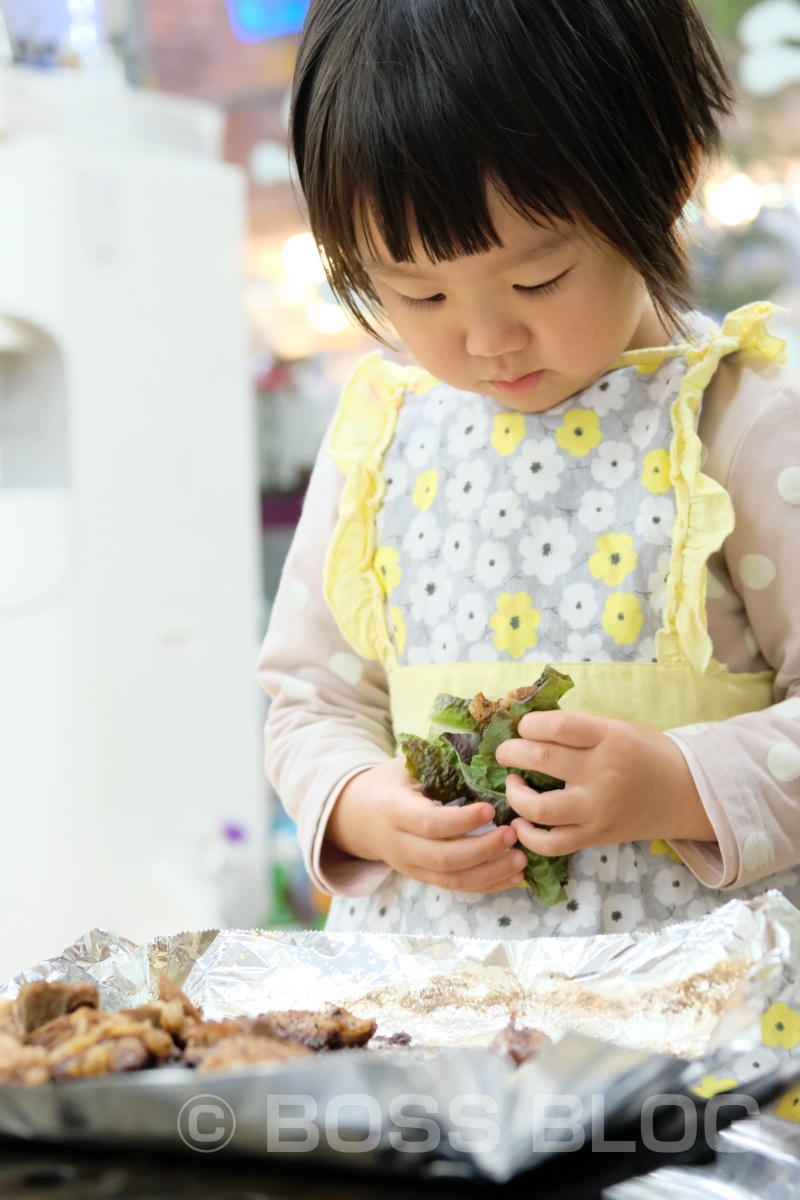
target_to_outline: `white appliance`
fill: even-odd
[[[255,442],[242,302],[243,181],[239,170],[218,161],[223,116],[213,107],[182,99],[135,92],[118,79],[0,68],[0,980],[62,949],[95,925],[135,939],[225,923],[256,924],[264,911],[262,852],[265,794],[261,764],[261,700],[254,677],[260,620]],[[245,830],[246,840],[225,841],[225,824]]]

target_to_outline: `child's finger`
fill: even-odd
[[[489,860],[459,870],[431,871],[421,867],[414,876],[429,884],[449,890],[468,893],[483,893],[502,890],[522,881],[522,868],[526,861],[524,854],[519,850],[509,851]]]
[[[577,749],[546,741],[533,741],[522,739],[510,739],[498,747],[496,754],[498,763],[502,766],[535,771],[557,778],[576,782],[581,780],[591,766],[587,760],[591,757],[586,750]]]
[[[408,859],[422,869],[438,874],[454,874],[484,864],[509,852],[518,839],[511,827],[502,827],[475,836],[448,840],[428,839],[408,835],[403,850]],[[526,861],[522,852],[516,851],[520,858],[519,866],[524,867]]]
[[[599,743],[605,734],[607,726],[607,719],[587,714],[565,710],[552,710],[527,714],[520,720],[518,729],[521,738],[553,742],[579,749],[591,748]],[[508,746],[517,739],[510,739],[501,746]]]
[[[495,815],[493,807],[485,802],[461,806],[436,805],[421,794],[407,799],[397,813],[397,829],[428,839],[445,839],[456,838],[471,832],[492,821]]]
[[[540,828],[521,818],[512,822],[512,827],[517,834],[521,844],[535,853],[550,856],[558,856],[573,853],[588,846],[583,828],[576,825],[566,825],[545,829]]]
[[[582,815],[580,802],[573,787],[545,792],[539,792],[527,785],[519,776],[510,775],[506,781],[506,794],[509,805],[520,816],[535,824],[545,826],[561,826],[579,823]]]

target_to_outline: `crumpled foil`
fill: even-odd
[[[536,1132],[544,1128],[543,1098],[569,1095],[576,1123],[589,1135],[600,1096],[606,1138],[631,1121],[648,1096],[661,1092],[686,1094],[697,1104],[749,1054],[749,1093],[768,1098],[800,1076],[800,1060],[786,1054],[759,1070],[764,1017],[779,1003],[800,1010],[800,912],[774,891],[750,902],[733,901],[708,916],[648,933],[509,941],[374,934],[268,931],[210,931],[157,938],[143,947],[100,929],[84,936],[56,958],[37,965],[0,988],[0,996],[13,997],[26,979],[98,983],[104,1008],[134,1007],[157,995],[160,972],[177,982],[208,1019],[287,1008],[315,1009],[338,1003],[378,1021],[378,1039],[369,1049],[329,1053],[307,1060],[199,1076],[181,1067],[32,1088],[0,1085],[0,1135],[180,1150],[179,1113],[199,1095],[212,1094],[235,1112],[235,1135],[225,1153],[280,1154],[347,1165],[433,1176],[506,1180],[555,1154]],[[518,1070],[487,1047],[511,1017],[549,1033],[556,1045]],[[276,1097],[298,1101],[317,1140],[277,1146],[267,1118]],[[413,1150],[397,1120],[399,1098],[420,1104],[429,1122],[428,1141]],[[465,1134],[464,1098],[477,1096],[497,1135]],[[332,1110],[348,1125],[348,1146],[328,1136],[327,1118]],[[382,1046],[379,1039],[403,1031],[412,1037],[411,1046]],[[343,1107],[342,1096],[361,1103]]]

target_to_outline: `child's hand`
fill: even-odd
[[[717,839],[679,746],[664,734],[621,721],[561,710],[527,714],[519,724],[520,738],[507,740],[497,749],[497,761],[503,766],[537,770],[565,781],[565,789],[538,794],[518,776],[508,776],[505,788],[510,805],[520,816],[512,822],[521,843],[532,851],[546,855],[562,855],[587,847],[653,839],[686,839],[713,841]]]
[[[420,787],[407,772],[403,760],[397,757],[354,777],[344,788],[329,819],[326,836],[334,845],[354,856],[370,860],[382,860],[405,876],[445,889],[483,894],[506,890],[522,880],[525,855],[510,848],[517,843],[517,834],[508,826],[470,837],[463,837],[494,819],[494,812],[490,804],[478,803],[460,807],[436,805],[424,796]]]

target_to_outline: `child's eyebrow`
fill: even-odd
[[[511,268],[541,260],[566,247],[569,243],[568,237],[555,231],[542,238],[535,246],[526,248],[501,260],[498,264],[502,269]],[[365,270],[385,278],[411,278],[422,281],[431,280],[432,276],[426,275],[424,268],[420,269],[415,263],[407,263],[383,262],[366,256],[362,264]]]

